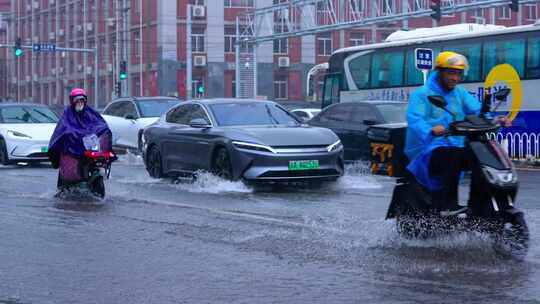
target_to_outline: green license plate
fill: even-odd
[[[288,167],[289,171],[305,170],[318,169],[320,168],[318,160],[301,160],[299,161],[289,161],[289,163]]]
[[[48,151],[48,147],[42,147],[41,150],[42,153],[47,153]]]

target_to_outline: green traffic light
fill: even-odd
[[[21,49],[15,49],[15,56],[18,57],[22,55],[23,54],[23,50]]]
[[[123,80],[127,78],[127,74],[122,73],[121,75],[120,73],[120,79]]]
[[[203,94],[204,92],[204,87],[203,86],[199,86],[198,89],[198,93]]]

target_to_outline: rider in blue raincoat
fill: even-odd
[[[432,192],[434,201],[442,213],[452,214],[464,212],[466,208],[461,208],[458,204],[458,187],[461,171],[469,167],[469,154],[464,149],[464,136],[443,136],[453,120],[463,120],[466,115],[479,114],[482,104],[464,88],[458,85],[468,68],[468,61],[464,56],[453,52],[442,52],[437,57],[435,63],[436,70],[430,74],[426,84],[412,93],[409,102],[407,113],[408,128],[406,138],[405,152],[411,162],[407,168],[416,178],[419,183]],[[447,108],[454,116],[431,104],[427,98],[431,95],[440,95],[448,102]]]

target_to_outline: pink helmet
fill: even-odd
[[[75,101],[75,97],[81,96],[84,97],[85,104],[87,100],[87,96],[85,90],[81,88],[73,88],[69,96],[70,104],[74,105]]]

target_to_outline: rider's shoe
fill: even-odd
[[[466,217],[466,216],[468,208],[469,207],[456,205],[456,206],[450,209],[446,210],[440,211],[440,215],[444,217],[451,216]]]

